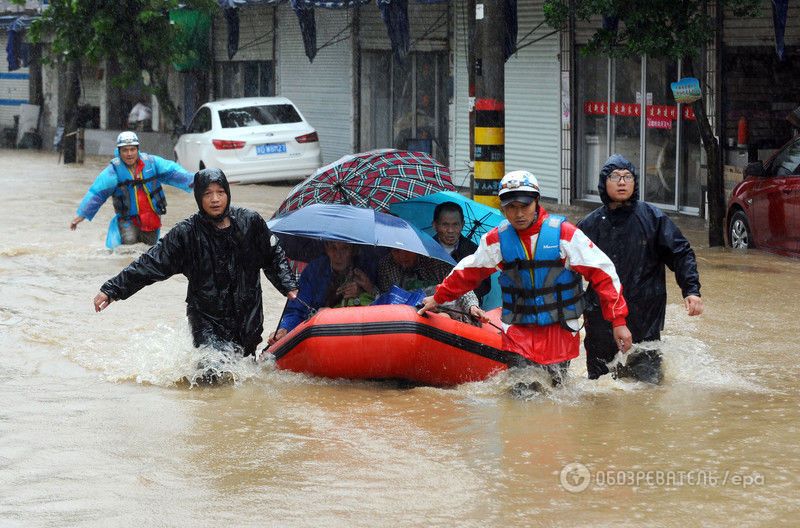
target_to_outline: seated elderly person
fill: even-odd
[[[400,249],[393,249],[378,262],[377,285],[380,292],[388,292],[394,284],[408,291],[422,289],[427,294],[432,294],[433,290],[450,272],[453,266],[445,262]],[[478,299],[474,292],[470,291],[454,302],[452,308],[478,319],[485,317],[484,312],[480,309]]]
[[[432,224],[436,233],[434,237],[457,263],[468,255],[472,255],[478,248],[477,244],[461,234],[465,224],[464,215],[461,206],[454,202],[448,201],[439,204],[435,207]],[[483,298],[491,290],[491,280],[487,277],[474,291],[480,303]]]
[[[369,305],[374,299],[376,291],[374,284],[374,266],[359,259],[357,247],[349,243],[334,241],[324,241],[325,254],[311,261],[302,272],[299,283],[297,298],[288,302],[277,331],[269,336],[269,344],[274,343],[310,316],[310,311],[324,308],[363,305]]]

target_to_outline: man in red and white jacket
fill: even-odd
[[[507,221],[483,236],[475,253],[462,259],[431,296],[425,298],[420,315],[442,303],[454,300],[475,287],[484,279],[497,270],[501,271],[500,283],[503,294],[503,348],[526,358],[520,363],[542,365],[552,376],[554,385],[559,384],[571,360],[579,355],[579,318],[583,310],[583,290],[581,276],[590,283],[600,300],[603,317],[612,323],[615,341],[624,353],[631,347],[631,334],[626,325],[627,305],[622,294],[622,287],[612,262],[583,232],[560,216],[550,215],[539,204],[539,187],[535,176],[527,171],[514,171],[505,175],[500,184],[499,196],[503,213]]]

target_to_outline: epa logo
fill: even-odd
[[[563,467],[560,473],[559,478],[561,486],[567,491],[573,493],[579,493],[587,489],[591,480],[591,476],[590,472],[586,466],[577,462],[567,464]]]

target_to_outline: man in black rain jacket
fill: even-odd
[[[690,316],[700,315],[703,310],[695,255],[688,241],[671,219],[659,209],[638,199],[639,178],[635,166],[620,154],[614,154],[607,160],[600,173],[598,188],[603,205],[578,223],[578,227],[612,260],[622,284],[622,290],[629,307],[627,322],[635,343],[659,340],[665,322],[666,298],[665,265],[672,270],[681,289],[686,309]],[[612,338],[612,330],[608,322],[603,319],[595,293],[589,288],[585,315],[587,365],[588,377],[593,380],[609,372],[607,363],[613,360],[619,347]],[[658,359],[660,371],[660,353]]]
[[[194,177],[194,194],[200,211],[175,225],[158,243],[102,286],[94,301],[96,312],[105,309],[112,301],[126,299],[144,287],[179,273],[188,277],[187,315],[192,331],[195,346],[232,343],[240,347],[244,355],[252,355],[260,341],[263,327],[262,295],[260,281],[261,270],[281,293],[293,299],[297,291],[295,279],[283,251],[259,214],[252,210],[230,206],[230,187],[224,174],[220,169],[209,168],[197,172]]]

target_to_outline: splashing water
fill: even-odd
[[[507,370],[485,381],[463,384],[457,389],[473,398],[513,397],[528,401],[550,401],[562,404],[577,405],[594,395],[628,392],[690,388],[694,386],[701,387],[705,390],[763,392],[767,390],[756,382],[737,373],[736,367],[717,359],[704,342],[694,338],[682,336],[664,336],[661,342],[645,342],[638,345],[647,348],[658,348],[663,355],[664,382],[659,386],[630,379],[615,379],[609,374],[592,381],[587,378],[585,351],[582,345],[580,355],[571,361],[565,383],[560,387],[550,389],[550,377],[540,369],[532,368]],[[518,385],[542,384],[546,390],[529,390],[514,394]],[[623,354],[618,354],[610,366],[625,361]]]
[[[104,379],[111,382],[129,381],[160,386],[172,386],[186,383],[190,386],[206,383],[232,382],[238,384],[257,376],[263,368],[250,357],[242,357],[231,344],[222,343],[194,348],[187,322],[174,326],[160,325],[150,330],[133,334],[127,341],[118,343],[113,346],[90,339],[72,346],[66,353],[70,358],[88,369],[99,371]]]

